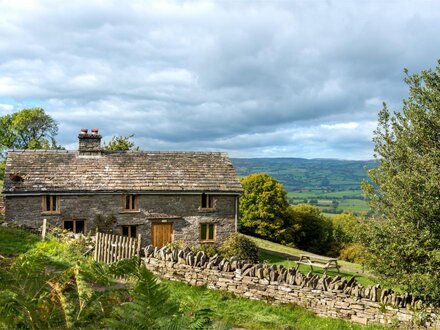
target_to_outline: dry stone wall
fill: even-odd
[[[288,269],[282,266],[246,263],[234,257],[226,259],[218,255],[210,258],[203,252],[194,253],[188,248],[181,250],[166,247],[159,249],[149,245],[144,250],[145,254],[144,263],[147,268],[155,274],[163,278],[185,282],[194,285],[207,285],[208,288],[233,292],[238,295],[252,299],[276,303],[293,303],[305,307],[319,315],[350,320],[361,324],[382,323],[380,324],[399,323],[404,326],[414,327],[420,324],[427,328],[440,329],[440,322],[434,311],[423,305],[421,301],[409,294],[403,294],[399,295],[389,289],[383,289],[378,285],[363,287],[353,278],[348,280],[340,276],[334,277],[325,276],[321,277],[315,274],[304,274],[292,268]]]

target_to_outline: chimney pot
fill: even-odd
[[[82,128],[80,132],[82,135],[83,133],[83,135],[88,133],[88,129],[86,128]]]
[[[99,130],[97,128],[93,128],[91,129],[92,135],[98,135]]]

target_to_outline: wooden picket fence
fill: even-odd
[[[97,232],[96,237],[94,259],[96,261],[105,263],[109,264],[120,260],[125,259],[131,258],[135,256],[140,257],[141,239],[140,233],[136,238],[132,238],[124,236],[101,233]]]

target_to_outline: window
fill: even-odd
[[[216,225],[214,224],[202,223],[201,225],[201,229],[200,240],[203,241],[215,241],[215,237]]]
[[[213,196],[209,194],[203,193],[201,196],[201,209],[213,209],[214,207],[214,201]]]
[[[125,236],[136,238],[137,234],[137,226],[135,225],[125,225],[127,226],[122,226],[122,235]]]
[[[124,203],[123,207],[125,211],[135,211],[138,209],[137,204],[137,196],[135,195],[125,195],[124,198]]]
[[[60,212],[59,203],[59,196],[53,195],[46,195],[42,196],[42,210],[43,212],[52,213],[58,213]]]
[[[65,230],[69,230],[75,233],[85,233],[85,221],[83,220],[66,220],[62,223],[64,224],[64,228]]]

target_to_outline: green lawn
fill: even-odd
[[[293,260],[298,258],[302,255],[308,255],[315,259],[326,258],[309,252],[261,239],[250,236],[246,236],[256,243],[259,248],[265,250],[260,253],[260,259],[262,262],[266,261],[272,264],[281,264],[288,268],[296,267],[296,262]],[[341,275],[349,278],[355,276],[358,282],[365,286],[371,285],[377,283],[374,278],[364,273],[361,265],[340,260],[338,260],[338,263],[341,267]],[[301,265],[298,269],[304,273],[308,273],[311,270],[309,266]],[[323,269],[317,268],[315,267],[312,273],[323,274]],[[337,271],[332,270],[327,272],[328,275],[333,276],[338,275]]]
[[[209,290],[205,287],[193,287],[179,282],[163,281],[162,283],[167,287],[173,300],[178,300],[186,314],[191,315],[195,310],[208,309],[216,327],[220,329],[259,329],[263,330],[276,329],[301,329],[308,330],[331,329],[385,329],[380,326],[362,326],[350,322],[339,320],[320,317],[305,309],[295,305],[273,305],[260,301],[256,301],[237,297],[231,293]]]

